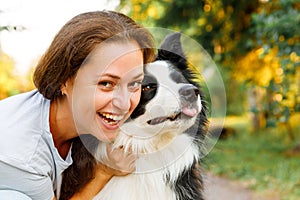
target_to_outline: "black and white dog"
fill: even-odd
[[[122,146],[140,155],[136,163],[136,172],[126,176],[114,177],[106,184],[99,194],[95,196],[94,200],[199,200],[203,199],[202,191],[203,185],[199,165],[201,143],[206,135],[206,111],[202,94],[194,73],[188,67],[186,58],[180,41],[181,33],[173,33],[166,37],[159,49],[156,61],[147,65],[145,69],[145,77],[142,86],[142,92],[141,101],[129,119],[122,125],[120,133],[113,144],[117,147]],[[62,186],[61,199],[67,199],[76,191],[83,187],[93,176],[92,172],[97,160],[101,160],[105,155],[106,144],[98,141],[89,137],[74,141],[72,149],[72,154],[74,162],[65,172]],[[82,143],[82,141],[92,148],[87,151]]]

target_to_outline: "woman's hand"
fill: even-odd
[[[98,168],[95,170],[100,170],[108,175],[115,176],[113,175],[120,176],[126,175],[135,171],[135,162],[138,156],[130,151],[125,153],[123,147],[113,148],[113,144],[109,144],[107,148],[107,159],[102,160],[102,161],[103,162],[98,164]]]
[[[78,200],[84,199],[88,200],[93,198],[106,184],[113,176],[122,176],[127,175],[135,171],[135,163],[137,156],[131,152],[124,152],[124,149],[121,147],[113,149],[113,145],[109,144],[107,148],[107,159],[103,160],[102,163],[98,163],[95,170],[95,175],[93,179],[80,191],[74,195],[71,199]]]

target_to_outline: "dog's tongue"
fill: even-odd
[[[183,108],[182,112],[186,115],[192,117],[194,117],[197,113],[197,109],[193,108],[189,108],[185,107],[187,108]]]

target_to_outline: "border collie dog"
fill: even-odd
[[[156,61],[145,66],[145,77],[142,84],[142,93],[140,103],[127,121],[122,125],[120,133],[114,142],[115,147],[123,146],[125,150],[130,150],[139,155],[136,164],[136,172],[125,176],[114,176],[94,198],[96,200],[203,200],[203,184],[199,164],[201,153],[201,143],[206,136],[206,127],[207,123],[206,110],[202,93],[196,79],[196,73],[188,68],[187,60],[183,52],[179,33],[172,33],[166,37],[158,50]],[[79,190],[93,178],[93,170],[97,162],[106,156],[106,144],[97,140],[91,136],[87,135],[73,142],[72,152],[73,163],[64,173],[60,199],[67,199]]]

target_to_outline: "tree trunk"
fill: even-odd
[[[252,131],[255,132],[264,126],[264,116],[262,112],[262,106],[261,108],[262,103],[263,91],[256,87],[254,87],[250,89],[249,88],[248,99],[249,106],[251,113]]]

